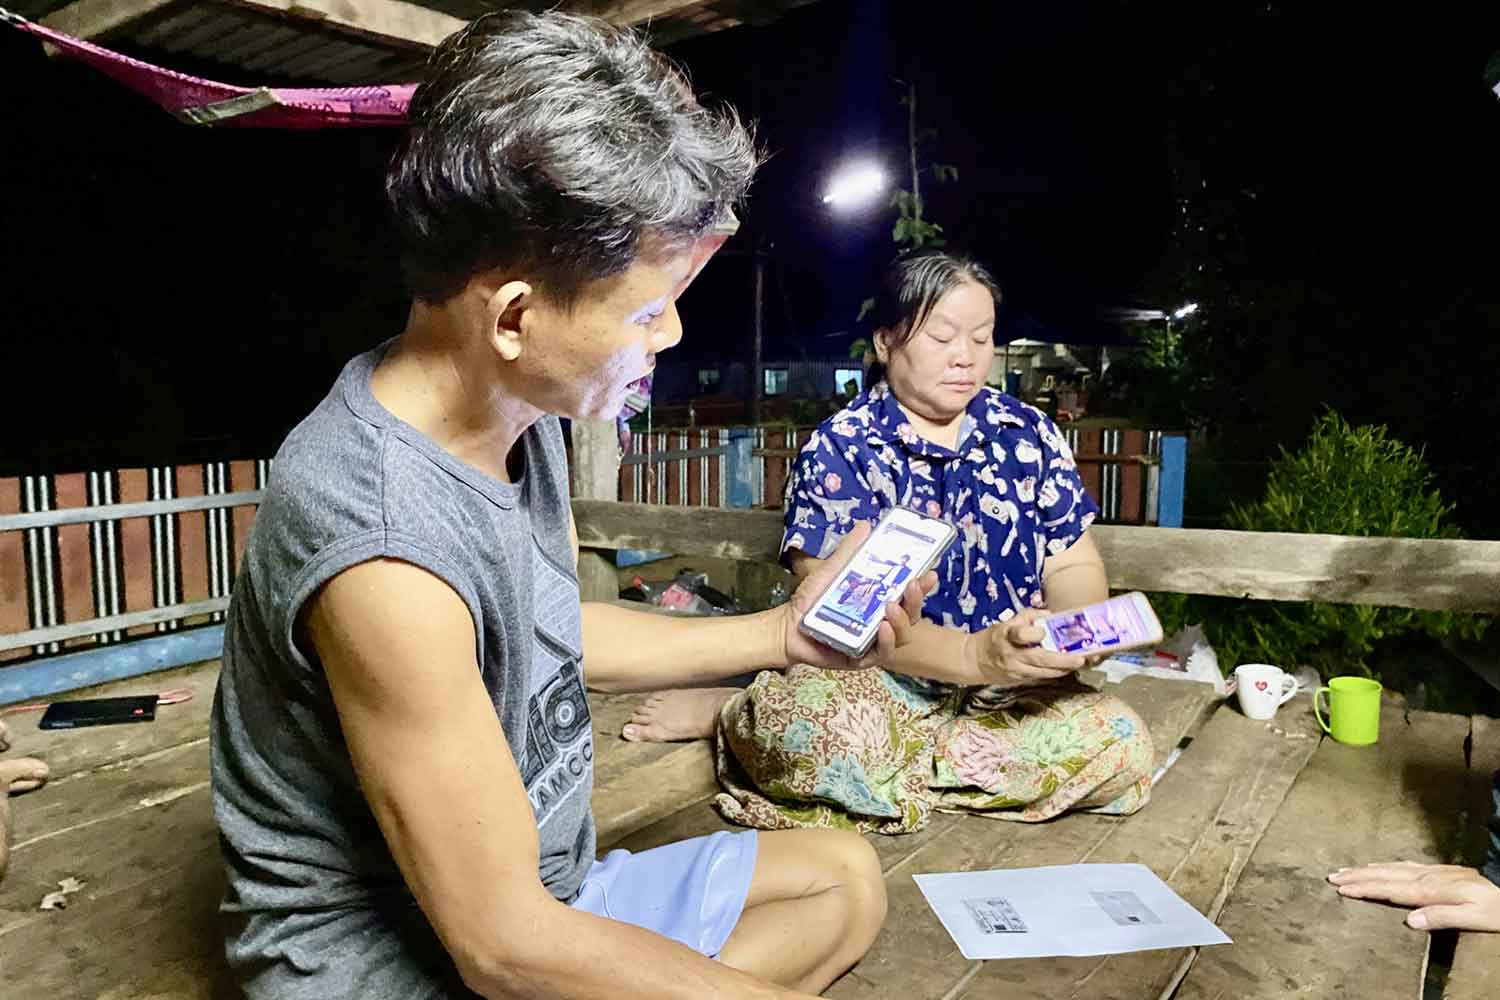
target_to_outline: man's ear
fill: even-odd
[[[523,318],[533,301],[532,287],[524,281],[511,280],[489,290],[485,302],[486,332],[493,350],[505,361],[514,361],[520,356],[523,346]]]

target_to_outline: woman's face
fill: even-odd
[[[898,402],[912,415],[937,423],[946,423],[958,417],[983,387],[994,355],[995,306],[990,291],[967,279],[942,296],[922,324],[899,349],[889,350],[885,331],[877,332],[875,339],[877,354],[887,368],[887,381]]]

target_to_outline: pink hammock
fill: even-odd
[[[0,7],[0,19],[50,44],[143,95],[182,120],[199,125],[301,129],[404,124],[414,84],[335,88],[248,88],[215,82],[164,69],[114,52],[26,20]]]
[[[252,88],[229,85],[190,76],[136,60],[26,20],[0,6],[0,19],[54,46],[144,96],[185,122],[201,125],[295,129],[316,129],[336,127],[403,125],[415,84],[336,88]],[[681,294],[738,226],[738,220],[728,210],[694,246],[690,273],[674,292],[674,299]],[[647,406],[651,389],[649,377],[641,382],[620,419],[624,420]]]

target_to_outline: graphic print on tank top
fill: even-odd
[[[540,828],[557,814],[573,815],[578,807],[570,801],[582,791],[584,808],[588,808],[593,754],[591,722],[581,668],[581,611],[576,580],[559,568],[533,543],[533,606],[535,619],[530,696],[528,704],[527,747],[522,776]],[[559,810],[567,802],[571,807]]]

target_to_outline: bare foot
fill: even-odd
[[[45,762],[35,758],[26,757],[0,761],[0,796],[19,794],[35,790],[45,784],[49,776],[49,768]]]
[[[622,735],[626,740],[642,742],[663,742],[704,739],[713,735],[720,710],[729,699],[742,689],[730,688],[699,688],[672,690],[652,695],[636,707],[629,722],[623,728]]]
[[[9,856],[11,823],[10,795],[36,789],[46,782],[49,773],[46,763],[34,758],[18,758],[13,760],[0,761],[0,879],[4,876],[9,864]]]

